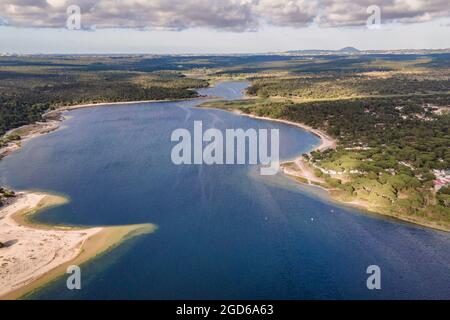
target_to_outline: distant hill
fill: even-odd
[[[340,48],[339,52],[352,53],[356,53],[360,52],[359,50],[353,47],[345,47],[341,49]]]

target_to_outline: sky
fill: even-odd
[[[17,53],[153,53],[157,54],[208,53],[257,53],[307,49],[339,49],[348,45],[363,50],[414,49],[428,48],[433,49],[450,48],[450,0],[444,0],[0,0],[0,52]]]

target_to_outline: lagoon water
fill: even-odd
[[[59,130],[26,142],[22,148],[0,162],[0,182],[16,189],[38,189],[70,195],[71,203],[40,213],[38,220],[55,224],[71,224],[92,226],[143,223],[156,223],[159,228],[155,233],[137,237],[82,266],[82,290],[67,290],[64,276],[31,295],[31,299],[323,299],[450,298],[450,234],[430,230],[336,205],[309,188],[300,186],[283,176],[261,177],[257,166],[237,165],[193,165],[177,166],[171,163],[170,153],[174,143],[170,142],[170,134],[177,128],[192,129],[194,120],[202,120],[205,128],[279,128],[282,159],[289,159],[309,150],[319,142],[318,138],[303,130],[279,123],[257,120],[218,110],[194,108],[203,100],[197,100],[97,107],[71,111]],[[202,89],[201,93],[233,99],[240,97],[245,83],[224,83],[212,89]],[[369,265],[380,265],[382,289],[371,291],[366,288],[366,270]]]

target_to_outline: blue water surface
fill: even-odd
[[[257,166],[241,165],[173,165],[170,156],[174,144],[170,140],[171,132],[179,127],[192,130],[194,120],[202,121],[205,128],[280,129],[281,158],[289,159],[309,150],[320,141],[317,137],[300,129],[280,123],[257,120],[220,110],[194,108],[203,100],[106,106],[71,111],[60,129],[25,143],[22,149],[0,161],[0,183],[19,189],[38,189],[69,195],[71,203],[41,213],[38,220],[56,224],[71,224],[91,226],[154,223],[159,227],[155,233],[137,237],[82,266],[82,290],[67,290],[65,276],[29,296],[34,299],[383,299],[450,298],[450,237],[448,233],[439,232],[338,206],[283,176],[261,177]],[[237,100],[247,83],[229,81],[211,89],[202,89],[200,93]],[[381,269],[382,290],[368,290],[366,284],[368,265],[378,265]]]

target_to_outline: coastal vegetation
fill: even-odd
[[[5,203],[10,199],[15,197],[15,192],[6,188],[2,187],[0,187],[0,206],[1,206]]]
[[[96,59],[87,57],[77,59],[69,57],[0,57],[0,135],[13,128],[43,120],[42,116],[44,112],[61,106],[95,103],[145,100],[180,99],[196,97],[197,93],[191,89],[208,86],[207,81],[188,78],[176,71],[153,70],[149,71],[142,71],[133,65],[134,59],[125,59],[121,64],[113,63],[107,64],[112,58],[100,57]],[[4,144],[8,142],[3,139],[0,144]],[[7,139],[16,139],[20,137],[11,137]]]
[[[450,199],[448,186],[436,190],[434,183],[435,177],[433,170],[448,170],[450,163],[450,115],[441,116],[429,121],[408,118],[404,119],[401,115],[390,115],[387,122],[375,121],[365,121],[364,103],[355,101],[353,107],[347,103],[334,103],[333,112],[326,112],[328,104],[320,103],[305,104],[263,103],[254,101],[254,106],[240,107],[243,112],[264,117],[300,122],[325,131],[338,139],[339,143],[337,148],[324,151],[315,151],[302,156],[314,169],[314,174],[323,180],[319,185],[330,190],[334,198],[347,202],[356,202],[369,209],[395,216],[407,216],[414,220],[424,220],[435,222],[448,228],[450,220]]]
[[[348,65],[356,65],[354,59],[332,59],[328,62],[318,61],[309,63],[303,70],[297,66],[291,69],[283,67],[284,73],[280,73],[281,66],[262,76],[252,74],[252,84],[246,93],[254,98],[241,101],[208,103],[204,106],[222,108],[230,110],[237,109],[246,114],[301,123],[324,132],[338,140],[337,148],[312,152],[302,157],[318,180],[314,183],[328,189],[335,199],[364,206],[371,210],[413,221],[448,229],[450,225],[450,205],[449,187],[436,184],[436,172],[447,174],[450,167],[450,68],[440,57],[410,57],[401,59],[394,57],[375,58],[352,69]],[[293,163],[289,163],[287,168],[292,168]]]

